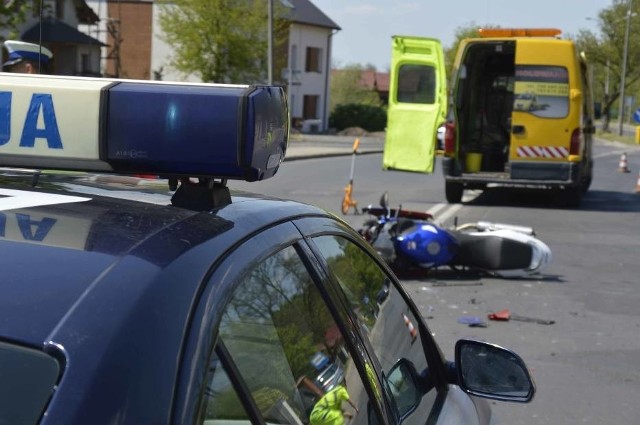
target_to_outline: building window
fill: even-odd
[[[297,69],[297,44],[296,46],[295,44],[291,46],[290,69],[295,70]]]
[[[84,75],[84,73],[88,73],[90,70],[90,61],[89,54],[85,53],[84,52],[81,56],[81,71]]]
[[[314,47],[307,47],[306,52],[306,57],[305,72],[316,72],[321,73],[322,59],[321,52],[322,54],[322,49]]]
[[[303,119],[314,119],[318,118],[318,105],[320,96],[316,95],[304,95],[303,100]]]

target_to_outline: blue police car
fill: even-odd
[[[279,87],[194,84],[0,74],[0,333],[0,424],[85,424],[342,425],[349,417],[352,424],[489,423],[488,399],[529,402],[536,390],[522,359],[511,351],[482,341],[458,340],[454,362],[445,359],[418,311],[391,271],[359,234],[331,214],[312,206],[254,195],[232,195],[226,187],[227,179],[261,180],[275,175],[286,153],[288,112],[283,91]],[[314,381],[320,372],[317,357],[343,367],[342,383],[328,392]],[[118,175],[157,175],[145,185]]]

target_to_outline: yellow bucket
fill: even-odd
[[[482,153],[467,153],[465,161],[465,171],[469,173],[475,173],[480,171],[481,169],[482,157]]]

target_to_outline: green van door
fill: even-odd
[[[392,57],[390,73],[389,99],[386,134],[383,157],[383,168],[396,170],[429,173],[433,173],[436,145],[436,134],[438,127],[445,122],[447,110],[446,76],[442,46],[439,40],[430,38],[407,36],[392,36]]]

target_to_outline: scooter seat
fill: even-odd
[[[455,236],[459,243],[459,250],[455,262],[459,264],[494,271],[503,270],[526,269],[530,267],[533,255],[533,249],[529,244],[500,237],[488,234],[480,236],[467,234],[463,232],[452,232]]]

